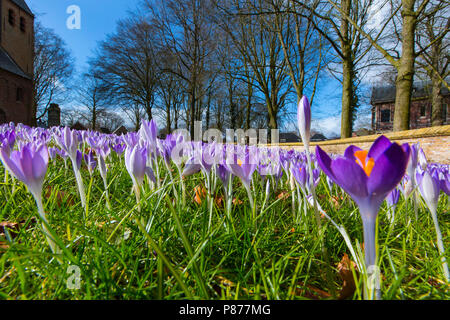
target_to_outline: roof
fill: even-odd
[[[313,135],[310,139],[312,141],[324,141],[328,139],[324,136],[324,135],[320,133],[317,133]]]
[[[295,133],[289,132],[287,133],[281,133],[279,134],[279,138],[280,142],[284,143],[287,142],[300,142],[301,140]]]
[[[21,68],[15,63],[5,50],[0,47],[0,68],[9,72],[25,78],[30,80],[30,76],[23,72]]]
[[[23,10],[29,14],[33,16],[34,16],[32,12],[26,3],[25,0],[10,0]]]
[[[375,87],[372,91],[371,104],[394,102],[396,94],[396,90],[395,86],[387,86],[383,87]],[[413,99],[424,98],[428,97],[431,93],[431,82],[427,81],[423,81],[421,82],[417,82],[413,84],[413,88],[412,97]],[[449,93],[448,89],[444,85],[441,89],[441,95],[448,95]]]

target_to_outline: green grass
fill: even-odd
[[[208,231],[209,212],[205,198],[200,206],[193,201],[194,187],[203,182],[202,174],[197,174],[186,179],[186,206],[175,200],[172,182],[178,193],[181,189],[177,172],[173,171],[174,181],[162,169],[163,187],[153,190],[145,183],[141,199],[141,213],[137,209],[135,198],[131,192],[132,182],[122,162],[115,158],[109,167],[108,180],[112,210],[107,210],[102,180],[98,172],[94,174],[89,194],[88,215],[86,219],[80,202],[74,174],[69,163],[67,169],[61,159],[50,164],[44,189],[51,187],[51,193],[44,198],[44,205],[50,225],[66,248],[57,258],[53,256],[40,226],[34,218],[38,216],[34,199],[23,184],[17,181],[4,182],[4,169],[0,169],[0,221],[21,222],[17,236],[0,238],[7,248],[0,250],[0,299],[284,299],[337,298],[343,284],[336,267],[345,253],[350,254],[340,233],[330,222],[322,218],[323,240],[329,256],[329,264],[325,263],[316,230],[313,210],[309,207],[305,217],[302,210],[294,218],[288,183],[285,178],[278,188],[289,194],[286,199],[277,199],[278,192],[272,192],[263,212],[260,211],[265,195],[258,177],[253,185],[257,218],[253,220],[246,192],[236,177],[232,194],[243,203],[232,206],[232,221],[226,219],[224,209],[215,204],[213,208],[212,224]],[[430,214],[423,205],[419,205],[419,220],[415,219],[412,201],[401,198],[397,209],[395,226],[391,226],[387,220],[385,203],[381,208],[378,221],[379,263],[382,275],[381,291],[383,299],[449,299],[450,291],[442,272],[434,227]],[[345,195],[337,207],[331,203],[328,189],[322,181],[316,190],[322,207],[338,224],[344,226],[355,246],[357,240],[362,243],[362,225],[357,208]],[[449,258],[449,205],[447,195],[440,198],[438,213],[447,259]],[[67,272],[70,265],[78,266],[80,271],[80,289],[68,289],[67,282],[73,274]],[[362,299],[363,286],[359,274],[355,272],[357,287],[350,299]],[[90,179],[88,172],[83,169],[83,179],[88,194]],[[223,192],[218,181],[216,191],[218,198]],[[317,294],[318,288],[332,296]]]

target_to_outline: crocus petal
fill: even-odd
[[[33,176],[33,169],[32,164],[33,160],[32,156],[31,151],[28,145],[25,145],[21,150],[20,164],[22,171],[24,175],[28,179],[26,180],[31,181]]]
[[[383,136],[381,136],[375,140],[370,149],[367,156],[368,158],[372,158],[376,161],[380,155],[384,153],[385,150],[389,148],[392,144],[392,142],[386,137],[382,135]]]
[[[363,169],[354,161],[343,158],[339,158],[341,159],[334,160],[331,165],[331,169],[335,178],[337,184],[338,184],[357,201],[357,198],[367,197],[368,193],[366,185],[367,185],[367,176]]]
[[[338,183],[331,169],[332,160],[325,151],[324,151],[318,146],[316,146],[316,156],[318,164],[322,171],[336,183]]]
[[[1,148],[0,151],[1,158],[4,164],[13,175],[19,180],[25,183],[27,183],[28,182],[22,171],[20,164],[20,158],[19,151],[13,151],[9,156],[4,149],[5,148]]]
[[[150,167],[146,167],[145,172],[145,173],[149,179],[155,183],[156,183],[156,178],[153,171]]]
[[[361,151],[362,149],[356,146],[352,145],[349,145],[351,146],[347,147],[344,153],[344,156],[349,159],[355,161],[357,160],[355,156],[355,152],[357,151]]]
[[[409,153],[405,153],[403,149],[398,144],[394,143],[379,156],[375,163],[375,165],[368,180],[368,191],[375,196],[384,198],[388,193],[398,185],[405,173],[407,164],[409,157]]]
[[[430,208],[436,208],[438,202],[440,189],[439,183],[440,182],[431,176],[427,169],[424,174],[420,184],[419,185],[419,189],[425,201]]]
[[[48,159],[48,152],[46,147],[42,146],[41,146],[39,150],[34,155],[32,163],[33,177],[34,180],[39,181],[39,182],[44,180],[45,175],[47,171]]]
[[[303,96],[300,101],[298,105],[297,115],[298,125],[301,137],[303,142],[309,144],[310,138],[310,133],[311,115],[311,111],[309,102],[306,96]]]

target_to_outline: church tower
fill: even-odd
[[[34,16],[30,9],[24,0],[0,0],[0,124],[11,121],[17,123],[32,124],[33,84],[34,37]]]

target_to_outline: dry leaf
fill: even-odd
[[[331,297],[331,295],[325,291],[315,287],[311,285],[306,285],[306,289],[303,282],[299,282],[298,286],[303,287],[301,288],[297,288],[295,291],[295,295],[317,300],[320,299],[326,299]]]
[[[223,206],[223,196],[220,196],[215,198],[215,202],[217,206],[217,207],[222,208]]]
[[[337,197],[336,196],[332,196],[329,201],[330,201],[330,202],[334,207],[336,209],[340,208],[340,205]]]
[[[343,281],[342,289],[340,290],[339,297],[340,300],[345,299],[353,295],[356,289],[356,285],[355,284],[353,275],[352,268],[357,272],[357,266],[355,262],[351,260],[345,252],[342,258],[337,267],[340,276]]]
[[[2,253],[9,249],[9,244],[5,241],[0,241],[0,253]]]
[[[12,239],[16,238],[20,230],[27,221],[27,220],[23,219],[17,222],[10,222],[6,221],[4,222],[0,222],[0,237],[5,239],[6,235],[6,229]],[[28,221],[30,222],[26,229],[28,229],[35,225],[36,221],[37,221],[35,217],[33,217]]]
[[[206,190],[203,186],[199,185],[197,185],[194,189],[195,194],[194,199],[194,200],[197,204],[201,205],[202,201],[206,196]]]
[[[67,193],[63,191],[57,191],[56,194],[56,204],[60,207],[65,203],[70,206],[73,206],[75,203],[73,198],[71,195],[67,196]],[[48,198],[51,196],[53,189],[51,186],[48,186],[45,190],[44,198]]]
[[[240,205],[244,202],[242,200],[235,198],[233,198],[233,205],[237,206],[235,205]]]
[[[286,199],[289,197],[289,193],[285,191],[281,191],[281,193],[280,191],[276,198],[279,199],[285,200]]]
[[[6,233],[6,228],[12,238],[15,238],[17,235],[19,231],[19,223],[13,222],[0,222],[0,236],[4,237]]]

